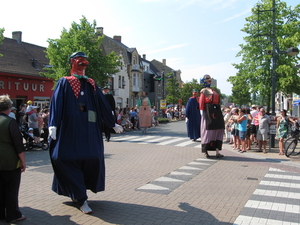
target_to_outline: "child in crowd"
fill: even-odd
[[[35,136],[34,137],[33,128],[29,128],[28,133],[31,138],[32,136],[33,141],[35,142],[39,142],[38,138]]]

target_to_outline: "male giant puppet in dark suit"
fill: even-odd
[[[50,155],[52,164],[54,171],[54,177],[52,186],[52,190],[58,194],[70,197],[74,202],[78,202],[80,209],[83,213],[91,213],[92,211],[87,202],[87,195],[86,190],[89,189],[95,193],[105,189],[105,175],[104,152],[101,124],[103,120],[107,126],[114,128],[117,133],[122,132],[122,127],[116,125],[109,105],[102,92],[96,85],[94,80],[85,76],[85,70],[89,63],[84,52],[75,52],[70,57],[71,71],[71,75],[60,79],[58,81],[53,94],[50,105],[49,127],[50,143]]]
[[[109,87],[105,86],[102,91],[111,108],[111,110],[114,116],[115,120],[116,123],[117,121],[117,120],[115,112],[116,105],[115,100],[112,94],[109,93],[110,91]],[[104,134],[105,132],[106,141],[109,142],[111,135],[112,132],[114,132],[113,129],[104,124],[103,128]]]
[[[196,141],[200,136],[200,124],[201,118],[199,106],[199,91],[196,89],[194,89],[192,93],[193,95],[194,96],[190,97],[187,103],[186,110],[186,121],[188,137],[194,141]]]

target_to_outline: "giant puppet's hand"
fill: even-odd
[[[123,132],[123,127],[117,124],[114,125],[116,126],[112,128],[114,129],[116,133],[119,133]]]
[[[49,129],[49,136],[54,140],[56,140],[56,132],[57,128],[54,126],[50,126]]]
[[[188,118],[186,116],[185,120],[186,124],[188,122]]]

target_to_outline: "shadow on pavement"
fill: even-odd
[[[200,209],[191,206],[187,203],[180,203],[178,207],[185,212],[180,211],[160,208],[156,207],[141,205],[108,201],[89,201],[90,205],[93,210],[92,216],[96,217],[110,224],[130,225],[135,224],[163,224],[165,225],[170,224],[174,225],[178,224],[217,224],[228,225],[233,223],[222,222],[218,220],[213,216],[209,213]]]
[[[266,158],[259,159],[255,158],[239,156],[230,156],[226,155],[225,157],[220,160],[231,161],[236,161],[253,162],[265,162],[280,163],[284,161],[290,161],[288,160],[282,159]],[[212,159],[216,157],[211,157]]]
[[[51,165],[49,153],[48,149],[47,151],[41,150],[33,150],[31,151],[25,152],[26,162],[27,166],[40,166]]]
[[[63,224],[74,225],[78,225],[81,223],[76,223],[70,220],[71,216],[67,215],[63,216],[54,216],[44,211],[39,210],[28,207],[21,207],[20,209],[23,215],[27,216],[26,220],[21,221],[16,223],[16,224],[29,225],[38,225],[42,224],[44,225]],[[10,223],[6,223],[5,220],[0,220],[0,224],[8,224]]]

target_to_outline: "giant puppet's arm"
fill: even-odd
[[[190,111],[191,99],[190,97],[186,105],[186,109],[185,114],[186,120],[184,121],[188,122],[189,119],[188,119],[190,116]]]
[[[61,120],[64,102],[64,98],[65,86],[67,81],[65,78],[61,78],[58,82],[53,93],[50,104],[49,124],[49,136],[54,140],[56,140],[57,133],[57,129],[59,129]]]
[[[202,117],[203,113],[203,111],[205,110],[204,106],[205,108],[205,100],[206,96],[202,93],[200,93],[199,104],[200,114]]]

